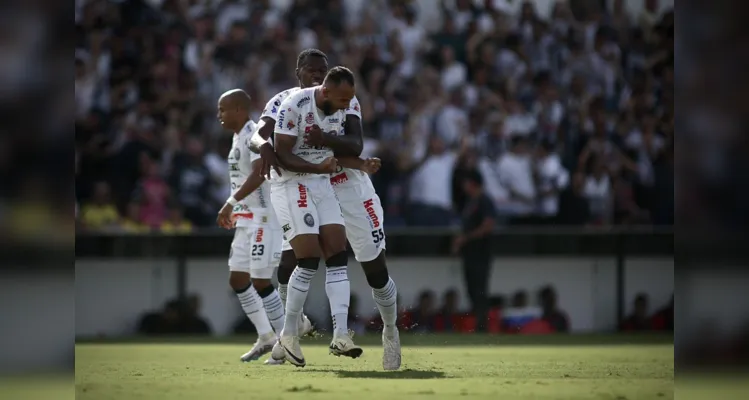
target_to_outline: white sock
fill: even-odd
[[[288,284],[280,284],[279,282],[278,289],[277,288],[278,292],[279,293],[283,308],[285,309],[286,307],[287,296]]]
[[[288,288],[288,284],[281,284],[279,283],[278,291],[279,293],[283,308],[286,309],[286,304]],[[303,319],[302,317],[303,315],[303,311],[301,312],[299,316],[299,323],[302,323]]]
[[[284,326],[282,333],[283,336],[294,336],[298,335],[298,327],[300,319],[310,286],[310,281],[314,276],[316,271],[314,270],[296,267],[293,272],[289,281],[286,306],[286,312]]]
[[[385,328],[390,328],[395,327],[397,318],[397,289],[393,280],[389,278],[385,286],[379,289],[372,288],[372,295],[381,316]]]
[[[350,297],[350,283],[347,276],[347,266],[341,266],[339,267],[326,267],[326,291],[330,306],[333,323],[334,335],[335,336],[348,334],[347,322]]]
[[[279,295],[278,291],[274,289],[272,293],[262,299],[265,310],[269,321],[274,331],[279,335],[284,325],[284,308]]]
[[[267,315],[263,307],[263,303],[260,297],[254,287],[250,286],[244,291],[236,294],[244,311],[249,319],[255,327],[259,336],[262,336],[272,332],[272,328]]]

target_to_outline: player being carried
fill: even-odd
[[[383,369],[388,370],[399,369],[401,362],[401,355],[398,331],[396,326],[397,312],[397,292],[395,284],[388,274],[385,255],[385,235],[383,229],[384,214],[379,199],[367,174],[375,171],[380,165],[367,159],[364,166],[359,165],[352,168],[338,168],[331,176],[331,182],[339,199],[344,220],[347,238],[351,244],[356,258],[362,265],[384,325],[383,336]],[[335,129],[325,132],[314,124],[305,136],[308,145],[330,147],[341,161],[353,156],[357,161],[362,149],[362,134],[360,106],[355,96],[345,112],[346,116],[342,129]],[[273,131],[272,126],[276,120],[281,101],[292,92],[299,89],[290,89],[275,96],[268,104],[259,124],[259,129],[251,138],[252,148],[262,154],[264,171],[278,168],[278,161],[271,144],[266,141]],[[318,50],[307,49],[298,56],[296,73],[302,88],[318,85],[327,71],[327,56]],[[279,291],[283,294],[290,277],[296,265],[296,256],[284,240],[284,249],[278,271]],[[272,358],[278,354],[274,351]]]
[[[261,172],[261,158],[249,150],[249,140],[257,125],[249,117],[251,103],[249,95],[240,89],[234,89],[223,94],[218,101],[218,118],[222,127],[234,133],[232,146],[228,158],[230,180],[233,193],[219,212],[217,224],[226,229],[236,228],[229,257],[230,285],[238,296],[242,309],[255,327],[259,336],[252,349],[241,357],[241,361],[252,361],[271,351],[283,326],[284,310],[280,297],[270,280],[279,262],[283,239],[281,229],[275,214],[270,205],[270,188]]]

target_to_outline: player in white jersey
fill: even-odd
[[[348,107],[355,93],[353,72],[344,67],[335,67],[329,71],[320,86],[301,89],[291,94],[282,102],[274,130],[275,151],[284,172],[272,171],[272,200],[285,236],[290,243],[297,260],[297,266],[291,276],[287,297],[285,325],[280,338],[280,344],[288,361],[297,366],[302,366],[306,364],[299,342],[296,325],[308,292],[310,283],[319,265],[320,255],[326,260],[326,291],[330,304],[334,330],[330,350],[332,354],[358,358],[362,353],[362,348],[354,344],[347,328],[350,287],[347,275],[347,262],[345,229],[339,203],[327,174],[336,172],[338,161],[329,147],[309,145],[306,140],[309,133],[315,129],[340,130],[345,116],[344,110]]]
[[[340,201],[348,240],[351,244],[356,258],[362,265],[384,324],[383,337],[383,367],[387,370],[398,369],[401,363],[400,344],[396,325],[397,313],[397,288],[388,273],[385,257],[385,237],[382,225],[385,217],[378,197],[367,174],[362,172],[373,173],[380,167],[368,160],[363,164],[354,165],[354,169],[341,167],[330,177]],[[355,96],[347,109],[342,131],[324,133],[319,129],[311,129],[307,138],[317,144],[321,143],[331,148],[341,164],[353,157],[355,164],[362,150],[362,139],[361,113],[358,101]],[[278,94],[267,103],[258,131],[251,140],[253,149],[260,152],[265,163],[264,171],[277,167],[277,161],[271,144],[267,142],[277,117],[281,102],[291,93],[300,89],[294,88]],[[298,56],[296,74],[302,88],[317,85],[327,71],[327,56],[318,50],[308,48]],[[279,290],[283,297],[290,276],[296,265],[296,257],[285,240],[282,256],[278,271]],[[274,348],[273,357],[277,353]]]
[[[249,140],[256,127],[255,123],[249,119],[250,98],[243,90],[235,89],[222,94],[218,103],[218,119],[224,128],[234,133],[232,146],[228,158],[230,180],[233,193],[219,212],[216,223],[227,229],[236,227],[229,257],[230,285],[237,295],[244,311],[256,329],[259,337],[251,350],[241,357],[241,361],[252,361],[271,351],[283,326],[284,310],[280,297],[270,281],[279,262],[282,248],[282,232],[274,211],[270,205],[270,186],[260,172],[258,156],[249,150]]]

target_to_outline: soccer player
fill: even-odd
[[[240,357],[243,362],[252,361],[271,351],[283,326],[284,310],[280,297],[270,280],[280,260],[283,236],[275,213],[269,204],[270,186],[260,172],[260,158],[249,150],[249,140],[257,125],[250,119],[250,96],[239,88],[223,93],[218,102],[218,119],[224,128],[234,133],[232,146],[228,158],[231,187],[233,192],[219,212],[217,219],[218,225],[227,229],[236,228],[229,257],[230,285],[238,296],[242,309],[255,327],[259,336],[251,350]]]
[[[334,333],[330,348],[332,354],[357,358],[363,353],[362,348],[355,345],[348,332],[347,323],[350,294],[350,286],[347,275],[346,236],[341,208],[328,175],[337,171],[338,161],[329,147],[310,145],[307,141],[309,133],[315,130],[340,131],[343,127],[345,112],[354,96],[355,90],[353,73],[344,67],[335,67],[328,72],[320,86],[301,89],[289,95],[281,104],[274,130],[275,152],[282,166],[281,171],[272,170],[272,202],[281,223],[285,238],[289,241],[297,260],[297,266],[291,275],[287,296],[285,323],[279,342],[286,359],[294,365],[302,367],[306,364],[299,342],[297,324],[310,286],[310,282],[319,266],[320,255],[324,256],[326,267],[326,290],[333,318]]]
[[[385,255],[385,237],[382,225],[385,217],[379,199],[367,174],[375,171],[379,166],[364,165],[352,168],[339,168],[330,178],[340,202],[346,228],[346,235],[352,247],[356,258],[362,266],[384,324],[382,339],[383,343],[383,369],[394,370],[400,368],[401,358],[399,335],[396,325],[397,313],[397,289],[388,272]],[[313,144],[329,146],[341,162],[351,156],[358,158],[362,150],[362,140],[361,113],[359,104],[355,97],[346,112],[342,135],[333,134],[312,128],[306,138]],[[280,93],[269,102],[259,124],[260,128],[252,138],[252,147],[260,152],[264,162],[264,172],[278,166],[272,146],[267,140],[272,132],[271,124],[275,123],[280,102],[287,96],[289,91]],[[327,70],[327,59],[324,53],[314,49],[308,49],[299,54],[296,73],[302,88],[317,85]],[[296,265],[296,258],[285,240],[278,272],[279,290],[284,296],[289,278]],[[275,350],[269,362],[277,355]]]

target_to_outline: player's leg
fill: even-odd
[[[250,268],[251,260],[251,247],[249,233],[250,228],[240,227],[236,228],[229,259],[230,275],[230,285],[235,292],[243,310],[256,329],[258,336],[258,340],[250,351],[241,357],[241,361],[251,361],[270,351],[275,341],[275,335],[267,316],[261,299],[251,282]]]
[[[320,218],[320,240],[322,251],[326,261],[326,293],[328,297],[333,321],[333,339],[330,346],[330,353],[338,356],[342,355],[354,358],[359,357],[363,351],[360,347],[355,345],[348,331],[347,323],[350,298],[350,284],[347,274],[348,256],[346,252],[346,237],[340,205],[333,189],[328,180],[323,180],[313,193],[316,201]]]
[[[319,242],[319,226],[316,222],[317,216],[317,210],[313,201],[298,201],[305,200],[309,190],[306,186],[304,192],[296,187],[303,184],[296,184],[275,185],[271,191],[272,202],[283,229],[284,235],[288,238],[297,260],[297,265],[289,279],[286,303],[286,312],[284,324],[280,340],[280,344],[284,351],[287,360],[298,367],[306,365],[299,343],[299,322],[310,285],[311,280],[314,276],[319,265],[321,252]],[[304,199],[300,198],[300,193],[305,194]]]
[[[290,244],[284,239],[283,244],[281,258],[277,273],[277,277],[279,285],[278,289],[284,309],[286,306],[286,300],[288,288],[288,283],[297,263],[296,258]],[[315,332],[315,329],[311,322],[303,312],[299,322],[300,336],[314,336]]]
[[[262,226],[255,229],[252,239],[251,256],[251,272],[253,285],[261,298],[267,315],[272,327],[276,334],[280,334],[283,327],[284,319],[284,308],[279,294],[272,284],[271,279],[276,268],[280,261],[281,253],[281,246],[282,234],[279,227],[275,229],[270,226]]]
[[[368,283],[372,290],[372,295],[383,322],[383,333],[382,338],[384,351],[383,356],[383,369],[388,370],[395,370],[399,368],[401,363],[401,354],[399,336],[397,325],[397,287],[388,272],[385,253],[386,240],[383,228],[384,214],[379,199],[376,194],[369,198],[362,200],[358,198],[347,199],[341,202],[341,208],[346,226],[346,235],[356,258],[361,264]]]

